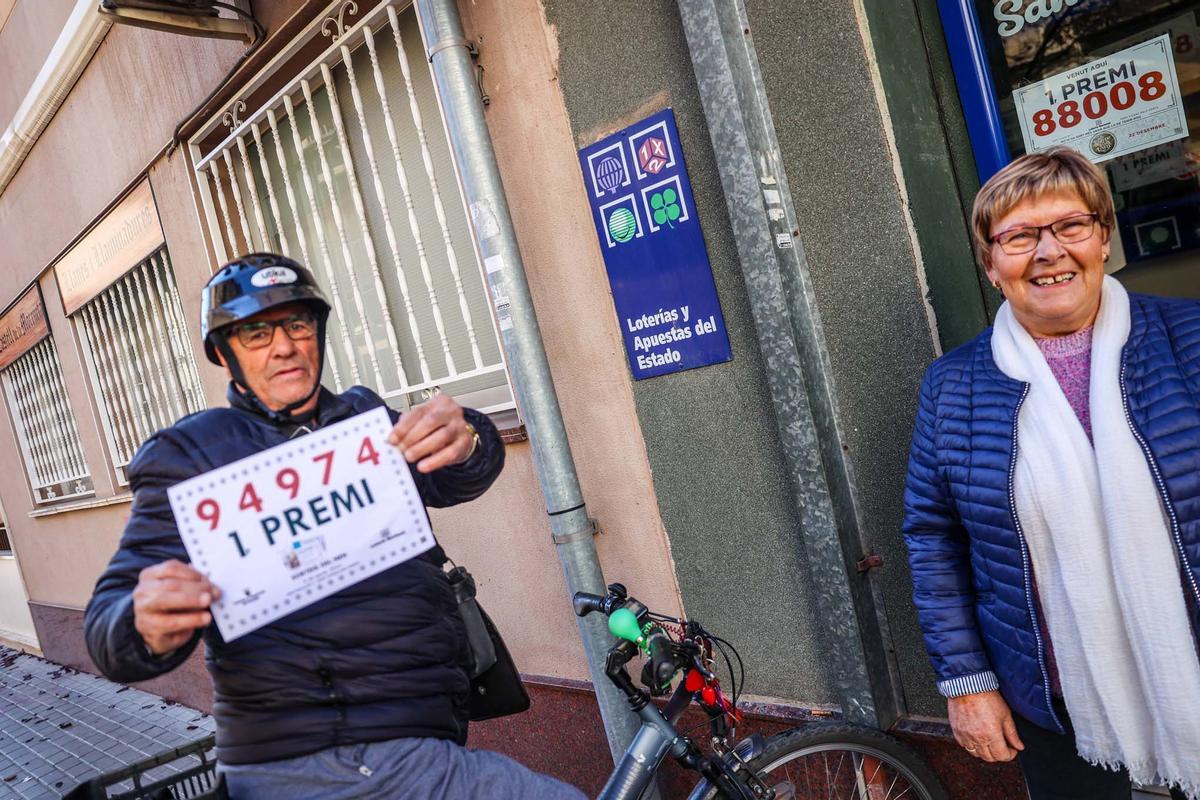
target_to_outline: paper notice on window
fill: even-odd
[[[1127,191],[1163,181],[1195,181],[1199,167],[1194,156],[1184,141],[1175,141],[1136,152],[1113,161],[1110,167],[1116,191]]]
[[[231,641],[428,550],[435,544],[423,504],[404,458],[385,440],[392,427],[386,408],[381,407],[175,485],[167,491],[177,526],[193,565],[221,589],[222,598],[212,606],[213,617],[222,636]]]
[[[1097,163],[1157,145],[1187,137],[1189,133],[1178,84],[1169,33],[1160,36],[1019,89],[1013,92],[1026,152],[1042,152],[1056,146],[1072,147]]]

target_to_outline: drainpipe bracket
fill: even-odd
[[[441,51],[454,47],[466,47],[473,57],[477,57],[478,52],[472,43],[464,37],[448,37],[436,43],[430,47],[427,54],[430,63],[432,63],[434,56]]]
[[[884,566],[884,560],[882,555],[876,554],[865,555],[865,556],[856,563],[856,569],[859,574],[863,574],[872,569],[881,568]]]
[[[552,541],[557,545],[567,544],[582,539],[595,537],[601,532],[594,518],[588,518],[586,525],[582,528],[576,531],[565,534],[552,534]]]
[[[465,47],[470,57],[475,63],[475,80],[482,104],[486,106],[490,106],[491,98],[483,88],[483,77],[484,67],[479,62],[479,50],[476,44],[463,37],[448,37],[431,46],[428,50],[428,59],[431,64],[435,55],[444,50],[455,47]]]

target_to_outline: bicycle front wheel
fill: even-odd
[[[750,762],[750,766],[765,784],[773,789],[778,800],[948,800],[948,796],[936,776],[914,751],[892,736],[874,729],[848,724],[834,723],[811,725],[786,731],[769,738],[763,753]],[[702,796],[707,800],[724,800],[725,796],[714,789]]]

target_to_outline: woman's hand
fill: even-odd
[[[987,762],[1011,761],[1024,746],[1018,735],[1010,709],[998,691],[989,691],[950,698],[948,702],[949,721],[956,739],[970,754]]]

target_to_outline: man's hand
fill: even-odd
[[[208,625],[211,621],[210,604],[221,595],[219,589],[194,568],[177,560],[169,560],[142,570],[133,593],[134,620],[136,629],[142,637],[149,651],[156,656],[166,654],[186,644],[197,629]]]
[[[1011,761],[1024,746],[1018,735],[1010,709],[998,691],[989,691],[950,698],[948,702],[949,721],[956,739],[970,754],[987,762]]]
[[[398,447],[407,461],[415,464],[419,472],[428,473],[444,467],[462,462],[471,454],[474,446],[474,436],[467,425],[462,408],[450,396],[438,395],[429,400],[413,407],[403,414],[388,436],[388,443]]]

